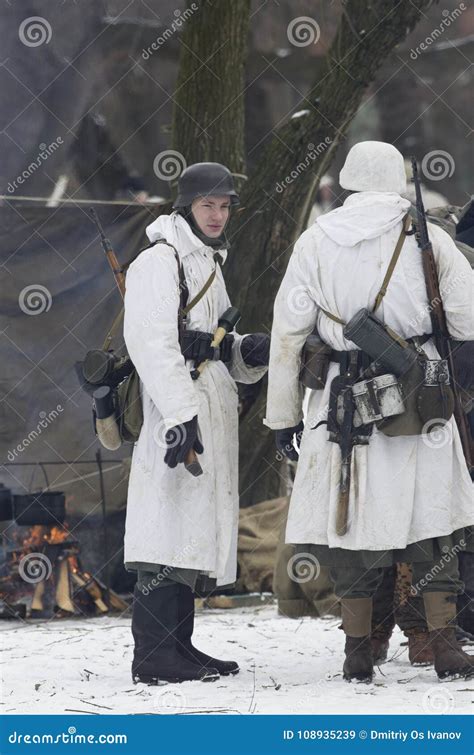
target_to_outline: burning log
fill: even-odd
[[[79,554],[79,543],[72,535],[66,523],[65,496],[62,492],[49,490],[17,495],[0,485],[0,521],[13,520],[19,527],[13,530],[13,547],[1,549],[0,570],[0,618],[24,617],[37,620],[78,616],[91,616],[107,614],[111,609],[122,612],[128,609],[127,603],[82,567]],[[101,458],[98,462],[101,480],[104,520],[104,549],[107,554],[105,526],[105,490],[103,484]],[[26,537],[22,536],[24,526],[30,526]]]
[[[79,554],[80,550],[78,541],[72,536],[66,525],[57,526],[33,525],[19,546],[7,549],[7,564],[0,573],[0,618],[17,618],[21,616],[36,620],[82,616],[104,615],[111,610],[122,611],[127,610],[128,604],[112,591],[108,591],[102,583],[82,567]],[[26,604],[20,600],[31,600],[28,613]]]

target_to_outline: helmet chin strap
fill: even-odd
[[[230,244],[226,236],[225,231],[218,237],[213,238],[208,236],[202,232],[197,223],[191,210],[191,206],[188,206],[175,210],[184,217],[192,229],[194,234],[207,246],[217,250],[229,248]]]

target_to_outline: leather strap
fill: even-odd
[[[110,345],[118,329],[119,324],[123,321],[124,315],[124,308],[123,306],[115,317],[107,335],[104,341],[102,348],[103,351],[108,351]]]
[[[376,297],[372,312],[376,311],[380,305],[387,291],[389,284],[401,252],[411,221],[409,213],[407,213],[403,219],[403,227],[391,258],[381,287]],[[345,321],[322,308],[320,308],[321,310],[327,317],[341,325],[346,325]]]
[[[173,249],[178,268],[178,272],[180,296],[180,305],[179,312],[180,316],[185,318],[190,311],[196,306],[206,293],[215,279],[217,267],[215,265],[214,269],[201,290],[198,293],[186,306],[185,302],[189,293],[185,278],[183,267],[177,251],[175,247],[163,238],[159,238],[156,243],[166,244]],[[124,306],[117,314],[114,319],[102,346],[102,350],[107,351],[116,333],[124,318]]]
[[[411,221],[409,214],[408,212],[403,219],[403,226],[384,278],[382,285],[377,295],[372,312],[374,313],[380,305],[387,291],[388,286],[400,255]]]
[[[184,314],[188,314],[194,306],[196,306],[198,302],[202,299],[213,282],[216,275],[216,267],[215,267],[202,289],[199,292],[183,310]]]

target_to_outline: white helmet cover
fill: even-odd
[[[404,159],[401,153],[391,144],[379,141],[364,141],[356,144],[350,149],[339,175],[339,183],[342,188],[353,191],[394,192],[398,194],[404,194],[407,190],[407,186]]]

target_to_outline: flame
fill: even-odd
[[[70,534],[68,529],[63,526],[55,526],[50,529],[49,536],[46,533],[44,536],[48,543],[59,543],[63,542],[68,539]]]
[[[31,528],[29,534],[23,541],[23,547],[26,548],[37,547],[46,543],[49,544],[58,544],[65,541],[69,538],[70,533],[66,526],[55,526],[51,527],[43,525],[36,525]]]

